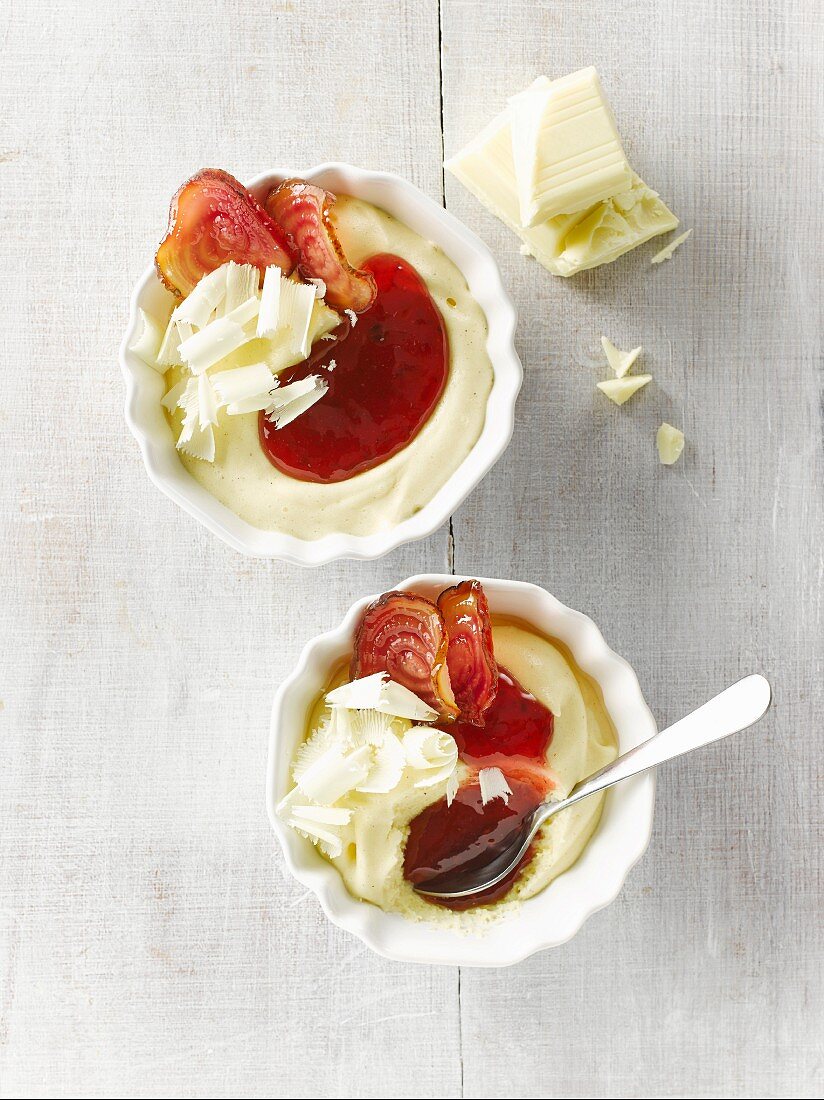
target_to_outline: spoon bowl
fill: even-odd
[[[566,798],[541,804],[497,848],[491,859],[473,857],[463,864],[414,885],[416,892],[435,899],[458,899],[481,893],[496,886],[517,867],[539,830],[551,817],[584,798],[610,787],[631,776],[751,726],[761,718],[771,703],[771,690],[768,681],[762,676],[755,674],[742,679],[678,722],[638,745],[574,786]]]

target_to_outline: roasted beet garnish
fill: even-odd
[[[356,635],[350,677],[356,679],[382,671],[387,672],[391,679],[412,691],[439,713],[442,718],[454,718],[457,713],[446,662],[447,639],[442,616],[436,605],[424,597],[411,593],[395,591],[385,594],[366,608]]]
[[[271,191],[266,201],[266,209],[287,235],[292,247],[298,254],[298,270],[304,279],[321,279],[326,285],[326,303],[339,310],[350,309],[357,313],[363,312],[372,304],[376,293],[375,281],[371,273],[353,268],[348,262],[331,221],[330,209],[336,197],[320,187],[298,179],[290,179]]]
[[[231,260],[241,264],[253,264],[263,271],[267,266],[276,265],[288,274],[294,267],[294,255],[284,232],[240,183],[225,171],[205,168],[183,184],[172,200],[167,232],[156,253],[156,270],[164,283],[174,294],[186,297],[203,276]]]
[[[438,606],[442,614],[448,638],[447,662],[453,693],[463,721],[483,726],[484,713],[495,699],[498,683],[498,669],[493,650],[492,631],[487,600],[481,584],[476,580],[468,580],[446,590],[439,597]]]

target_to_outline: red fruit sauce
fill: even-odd
[[[451,805],[447,807],[445,799],[431,804],[412,820],[404,855],[404,877],[412,883],[423,882],[457,867],[463,869],[476,857],[480,865],[487,862],[511,843],[511,837],[522,821],[543,799],[543,794],[530,782],[507,777],[512,793],[507,803],[500,799],[495,799],[483,805],[477,779],[461,787]],[[464,898],[446,899],[425,898],[433,903],[455,910],[464,910],[499,900],[507,893],[532,854],[531,848],[516,868],[498,884],[490,889]]]
[[[546,766],[545,755],[553,734],[553,713],[520,685],[511,674],[499,667],[498,693],[485,714],[483,727],[459,720],[446,727],[455,738],[461,759],[476,767],[500,767],[512,791],[508,803],[496,798],[483,806],[478,782],[474,779],[460,788],[451,806],[443,799],[429,806],[412,820],[404,858],[404,877],[412,883],[421,883],[477,858],[480,866],[505,849],[521,823],[545,798],[552,785]],[[493,902],[505,896],[533,854],[531,847],[516,868],[496,887],[470,897],[450,900],[430,898],[430,902],[458,911]]]
[[[552,736],[554,719],[552,713],[532,695],[521,687],[510,673],[499,667],[498,689],[495,699],[484,715],[484,725],[475,725],[459,719],[450,725],[449,731],[456,740],[461,758],[485,766],[484,758],[499,754],[524,757],[542,764]]]
[[[362,266],[374,276],[378,292],[372,305],[350,326],[340,325],[336,342],[321,343],[321,352],[280,375],[283,386],[315,372],[329,382],[329,391],[314,406],[280,431],[261,412],[258,432],[264,453],[276,468],[300,480],[329,483],[343,480],[382,463],[409,444],[426,422],[442,393],[448,376],[449,348],[443,320],[422,279],[411,265],[393,254],[375,255]],[[333,359],[336,365],[331,372],[327,367]]]

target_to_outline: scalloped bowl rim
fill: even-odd
[[[341,162],[328,162],[302,172],[277,169],[257,175],[248,186],[257,193],[279,180],[295,175],[373,202],[437,245],[456,264],[485,315],[488,327],[487,350],[494,370],[482,433],[464,460],[434,496],[417,513],[386,529],[365,536],[333,532],[315,540],[305,540],[282,532],[259,529],[240,518],[198,483],[182,465],[159,401],[165,389],[162,377],[128,349],[137,334],[138,308],[157,309],[168,296],[151,265],[144,271],[131,296],[128,326],[120,347],[119,360],[126,383],[125,415],[128,426],[139,445],[148,477],[163,493],[234,549],[252,556],[275,558],[306,566],[318,566],[340,558],[375,559],[403,544],[430,536],[447,520],[503,454],[513,434],[515,405],[524,373],[513,343],[517,316],[492,254],[475,234],[411,183],[392,173],[367,171]]]
[[[284,824],[274,810],[289,785],[289,764],[305,727],[306,715],[334,664],[351,653],[355,630],[363,610],[376,596],[367,596],[352,605],[339,626],[314,638],[305,646],[294,671],[277,689],[272,709],[266,791],[268,814],[291,874],[315,894],[328,918],[383,956],[398,961],[489,967],[513,965],[540,950],[564,944],[578,932],[586,920],[617,897],[630,871],[643,855],[650,840],[654,809],[654,772],[626,781],[608,792],[598,827],[577,861],[540,893],[522,903],[511,915],[492,925],[483,935],[467,935],[384,911],[349,894],[337,869],[321,857],[313,845]],[[608,646],[596,625],[585,615],[566,606],[536,584],[480,578],[494,614],[513,615],[567,645],[579,667],[598,684],[623,752],[654,735],[658,730],[633,668]],[[465,578],[444,574],[421,574],[392,587],[432,594]]]

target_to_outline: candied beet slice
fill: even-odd
[[[457,710],[452,692],[446,660],[448,642],[441,613],[432,601],[413,593],[393,591],[383,595],[366,608],[356,634],[350,677],[356,679],[384,671],[395,681],[413,692],[447,719],[455,718]]]
[[[478,580],[467,580],[442,592],[438,600],[438,606],[443,616],[448,638],[447,663],[452,687],[462,720],[477,725],[484,725],[484,714],[496,697],[498,682],[498,667],[494,656],[491,624],[487,599],[482,586]]]
[[[267,266],[276,265],[287,274],[294,268],[295,256],[286,234],[238,180],[222,170],[204,169],[183,184],[172,200],[167,231],[156,253],[156,269],[164,284],[175,294],[184,297],[191,292],[202,277],[231,260],[241,264],[253,264],[263,272]]]
[[[325,297],[328,304],[339,310],[350,309],[359,314],[369,308],[376,296],[376,282],[369,272],[352,267],[348,261],[335,231],[330,214],[336,196],[320,187],[298,179],[285,181],[270,192],[266,200],[266,209],[286,234],[293,248],[298,254],[298,270],[304,279],[321,279],[326,285]]]

